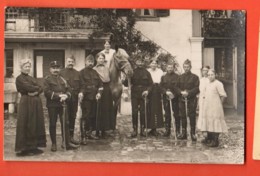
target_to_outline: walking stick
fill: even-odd
[[[99,110],[99,98],[97,98],[97,104],[96,117],[96,132],[98,129],[98,124]]]
[[[188,128],[188,126],[190,122],[189,123],[188,110],[188,101],[187,97],[184,97],[185,106],[185,110],[187,121],[187,133],[190,134],[190,128]],[[188,129],[189,129],[189,130],[188,131]]]
[[[66,129],[65,131],[66,125],[66,110],[67,106],[65,101],[62,102],[63,112],[62,118],[63,124],[62,122],[63,130],[63,144],[65,152],[67,150],[66,146],[67,148],[66,143]]]
[[[148,129],[147,131],[147,96],[145,96],[144,99],[145,103],[144,101],[145,105],[145,121],[146,135],[146,139],[148,135],[147,133]]]
[[[172,103],[171,99],[169,99],[170,105],[170,110],[172,122],[173,129],[174,135],[175,140],[177,140],[176,132],[175,121],[174,117],[174,113],[172,109]]]

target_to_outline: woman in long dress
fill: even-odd
[[[202,108],[202,117],[198,124],[198,129],[204,132],[208,132],[209,135],[210,133],[211,139],[209,143],[207,143],[207,146],[212,147],[217,147],[219,144],[219,134],[228,132],[228,129],[226,124],[224,115],[223,104],[224,100],[227,96],[222,83],[219,81],[215,79],[215,71],[213,70],[209,70],[208,73],[209,83],[206,87],[204,97],[204,104]]]
[[[30,155],[39,154],[43,152],[42,150],[38,149],[38,147],[46,147],[46,138],[44,122],[43,108],[41,100],[39,96],[43,91],[41,87],[37,82],[35,78],[31,77],[29,74],[31,67],[31,61],[28,59],[23,59],[20,64],[21,70],[21,74],[17,77],[16,82],[17,91],[21,94],[21,97],[18,110],[18,114],[16,134],[15,149],[18,156],[23,156]]]
[[[199,88],[200,92],[199,97],[199,113],[198,122],[199,124],[202,119],[203,119],[202,114],[202,109],[203,109],[205,93],[206,87],[209,83],[208,74],[208,70],[211,68],[208,66],[204,66],[203,68],[202,66],[201,72],[202,78],[201,76]],[[207,143],[209,142],[211,137],[210,134],[209,134],[205,132],[204,134],[205,136],[205,140],[204,138],[201,142],[206,144]]]
[[[105,131],[108,130],[112,130],[115,128],[115,124],[113,119],[113,107],[112,94],[111,90],[109,86],[110,81],[109,72],[109,68],[105,66],[105,55],[102,53],[98,53],[96,56],[97,65],[92,69],[95,69],[96,70],[103,83],[103,90],[101,98],[98,103],[99,108],[98,106],[97,123],[97,135],[99,135],[99,131],[101,131],[101,136],[104,137],[105,137]]]
[[[157,136],[158,135],[156,129],[157,128],[163,128],[164,126],[163,118],[162,105],[162,100],[160,84],[161,78],[164,74],[163,72],[158,66],[157,60],[153,60],[150,65],[150,68],[147,70],[150,72],[153,82],[153,84],[151,92],[149,95],[148,100],[149,98],[149,108],[148,123],[147,127],[151,129],[149,133],[149,134],[153,136]]]

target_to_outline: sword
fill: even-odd
[[[170,110],[172,122],[173,129],[174,135],[175,140],[177,140],[176,130],[175,125],[174,113],[172,109],[172,102],[170,98],[169,100],[170,106]]]
[[[99,99],[97,99],[97,104],[96,117],[96,131],[99,129],[97,128],[98,126],[98,122],[99,110]]]
[[[64,150],[66,151],[67,150],[66,146],[67,148],[66,143],[66,129],[65,131],[66,125],[66,110],[67,106],[65,101],[62,102],[63,112],[63,116],[62,114],[63,118],[62,116],[63,122],[62,124],[63,128],[63,142]]]
[[[187,134],[190,134],[190,128],[188,128],[189,123],[188,112],[188,101],[187,97],[184,97],[185,106],[185,110],[187,121]],[[189,129],[189,130],[188,131],[188,129]]]
[[[147,96],[145,96],[144,99],[145,103],[144,101],[145,105],[145,121],[146,135],[146,139],[148,135],[147,134],[147,130],[148,132],[147,127]]]

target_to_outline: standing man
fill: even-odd
[[[147,98],[148,94],[151,90],[152,84],[153,86],[153,81],[151,75],[146,69],[144,66],[144,61],[142,57],[141,56],[137,56],[135,63],[137,67],[133,72],[133,75],[131,79],[132,86],[131,89],[131,95],[132,115],[132,119],[133,131],[131,134],[131,138],[137,137],[138,132],[138,112],[140,112],[140,134],[141,136],[145,136],[144,130],[146,126],[145,125],[145,112],[146,111],[147,114],[147,109],[145,111],[145,98]],[[125,86],[127,86],[127,80],[124,81]],[[146,117],[147,119],[147,115],[146,113]]]
[[[180,97],[179,100],[180,115],[182,124],[182,134],[177,137],[180,139],[187,139],[187,117],[189,117],[191,130],[191,137],[192,141],[196,141],[197,140],[195,132],[196,124],[196,116],[197,98],[196,96],[199,92],[199,86],[200,82],[199,81],[199,77],[191,72],[191,61],[187,59],[184,63],[183,66],[185,73],[181,75],[178,82],[177,91]]]
[[[80,71],[80,88],[79,99],[81,103],[82,110],[81,127],[81,136],[82,140],[80,144],[85,145],[87,144],[86,137],[89,139],[98,139],[98,137],[92,135],[92,131],[96,129],[96,120],[97,102],[101,97],[101,95],[103,88],[102,80],[100,78],[97,72],[93,69],[94,63],[94,57],[90,54],[86,59],[86,67]],[[89,128],[86,134],[86,131],[87,123]]]
[[[52,143],[51,151],[55,152],[56,150],[57,152],[56,137],[56,125],[58,117],[60,118],[60,121],[62,125],[64,119],[62,119],[63,115],[66,116],[66,114],[63,114],[63,108],[62,104],[67,102],[71,97],[70,89],[69,86],[64,78],[60,76],[60,64],[56,61],[52,61],[50,64],[50,72],[51,74],[45,78],[44,83],[44,93],[47,100],[47,105],[49,117],[50,124],[49,127],[50,135]],[[65,130],[61,124],[62,134],[66,133],[65,134],[65,138],[64,140],[64,135],[62,135],[63,141],[65,140],[65,145],[67,146],[62,145],[63,148],[66,147],[66,149],[75,149],[78,147],[70,142],[69,139],[69,128],[67,120],[66,123],[65,128]]]
[[[167,71],[166,75],[162,76],[160,85],[162,90],[163,98],[163,102],[165,114],[165,126],[166,130],[164,134],[165,137],[169,137],[171,133],[171,116],[170,101],[172,102],[172,110],[174,114],[176,131],[175,130],[176,136],[179,136],[180,134],[180,124],[179,107],[178,96],[176,92],[176,90],[179,78],[179,74],[178,76],[174,71],[174,63],[168,63],[166,67],[166,71]]]
[[[76,115],[78,107],[78,96],[80,89],[80,83],[79,72],[73,68],[75,64],[75,58],[72,56],[67,58],[66,63],[67,64],[65,69],[61,70],[61,75],[67,82],[71,89],[71,97],[68,101],[68,111],[69,125],[70,141],[75,144],[78,144],[78,142],[73,139],[75,122]]]

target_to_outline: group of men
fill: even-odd
[[[197,96],[199,92],[199,77],[191,72],[191,68],[192,68],[190,60],[187,59],[183,65],[184,72],[181,76],[175,73],[175,65],[171,62],[167,63],[166,74],[161,77],[161,81],[159,84],[163,101],[163,105],[165,114],[165,127],[166,129],[164,135],[165,137],[169,137],[171,133],[172,121],[174,115],[175,124],[173,125],[176,127],[175,132],[177,138],[183,140],[187,139],[187,117],[190,121],[190,133],[192,141],[197,141],[195,132],[196,126],[196,118]],[[141,57],[137,57],[135,63],[137,67],[133,72],[133,76],[131,80],[132,84],[131,93],[132,115],[133,131],[131,137],[137,137],[138,117],[138,110],[140,113],[140,135],[145,136],[144,128],[148,129],[147,128],[147,120],[149,121],[150,116],[149,111],[149,97],[147,101],[148,94],[151,94],[151,86],[158,83],[153,83],[152,78],[150,74],[146,69],[144,65],[144,59]],[[125,85],[127,86],[127,82],[125,81]],[[156,106],[160,106],[161,102]]]
[[[73,56],[66,59],[67,67],[61,70],[60,65],[57,61],[52,61],[50,64],[50,75],[45,78],[44,85],[44,92],[47,99],[47,106],[49,115],[50,125],[49,130],[52,143],[51,151],[57,151],[56,138],[56,123],[59,116],[62,125],[63,143],[62,147],[69,149],[76,149],[80,143],[84,145],[88,144],[86,139],[98,139],[98,135],[92,135],[92,131],[96,129],[96,116],[97,102],[100,98],[102,94],[102,82],[97,72],[93,69],[94,63],[94,57],[90,55],[85,59],[85,68],[80,71],[80,72],[74,69],[75,59]],[[190,133],[192,141],[196,141],[195,129],[196,125],[196,104],[197,98],[196,96],[199,92],[199,78],[195,74],[191,73],[191,62],[187,59],[183,65],[185,73],[178,75],[174,72],[174,65],[171,63],[167,64],[166,74],[162,76],[160,86],[162,93],[163,101],[163,105],[165,113],[165,131],[164,136],[170,136],[172,124],[172,116],[174,115],[176,135],[178,139],[187,139],[187,117],[189,117],[191,130]],[[141,136],[144,136],[144,128],[147,127],[145,123],[145,119],[147,107],[145,99],[149,93],[150,90],[153,83],[149,72],[145,71],[144,62],[143,57],[138,57],[135,61],[137,67],[134,71],[131,83],[132,85],[131,89],[132,114],[133,132],[130,136],[137,137],[138,111],[140,111],[140,116]],[[79,102],[81,103],[82,111],[82,117],[80,122],[81,136],[81,142],[76,141],[73,139],[75,120]],[[67,112],[64,110],[64,106],[67,106]],[[63,119],[62,116],[67,117]]]
[[[59,116],[62,127],[62,134],[63,142],[62,147],[68,149],[75,149],[79,146],[79,142],[73,139],[74,130],[76,114],[78,109],[78,102],[81,102],[82,112],[82,116],[80,125],[81,131],[81,144],[86,145],[86,138],[97,139],[97,136],[92,135],[92,132],[95,128],[95,124],[96,100],[100,99],[102,90],[102,82],[98,75],[96,71],[92,69],[94,62],[94,56],[90,56],[86,58],[86,67],[79,72],[73,68],[75,61],[75,57],[70,57],[66,59],[67,64],[66,68],[61,70],[61,65],[56,61],[52,61],[50,64],[50,76],[45,77],[44,84],[44,93],[46,97],[50,124],[49,128],[52,144],[51,151],[57,151],[56,138],[56,123]]]

